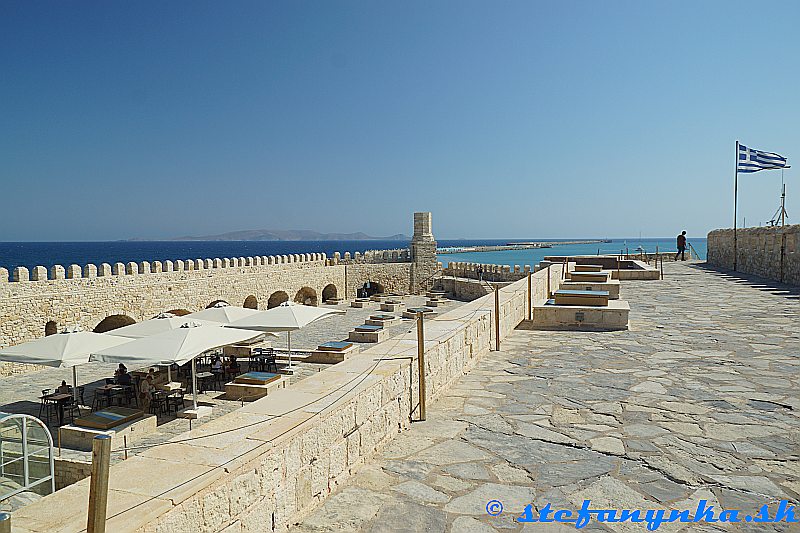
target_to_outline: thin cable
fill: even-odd
[[[197,479],[215,470],[226,466],[244,455],[260,448],[270,443],[309,421],[322,414],[322,411],[318,411],[307,419],[302,421],[278,435],[267,441],[263,442],[252,449],[244,453],[230,459],[219,465],[213,467],[207,471],[192,477],[145,500],[112,515],[106,519],[109,520],[121,515],[164,495],[165,494]],[[188,439],[181,441],[174,441],[160,444],[172,444],[189,440],[194,440],[222,434],[242,429],[266,422],[295,411],[305,406],[301,406],[264,421],[253,424],[249,424],[238,428],[200,437],[193,439]],[[355,386],[359,385],[370,376],[381,362],[385,360],[391,360],[380,357],[376,362],[366,373],[362,378]],[[310,405],[330,396],[330,394],[325,396],[305,405],[306,406]],[[335,399],[335,402],[347,395],[354,387]],[[353,380],[334,390],[338,390],[356,379]],[[394,345],[399,345],[400,339]],[[80,531],[86,531],[85,528]]]
[[[221,431],[204,435],[177,440],[169,441],[147,445],[136,446],[127,448],[127,452],[143,449],[148,449],[163,445],[183,443],[197,440],[221,435],[257,426],[306,408],[328,397],[349,385],[368,370],[365,370],[358,374],[351,380],[334,389],[324,396],[276,415],[269,415],[270,418]],[[388,359],[379,358],[374,366],[369,370],[369,374],[383,361]],[[112,453],[124,453],[126,449],[112,451]],[[397,341],[393,348],[398,345],[400,341]],[[412,329],[405,333],[409,333],[414,330]]]

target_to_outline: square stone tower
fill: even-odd
[[[428,212],[414,212],[414,231],[411,243],[411,257],[412,263],[411,278],[411,287],[413,292],[426,291],[426,281],[438,271],[438,264],[436,254],[437,243],[432,233],[432,214]]]

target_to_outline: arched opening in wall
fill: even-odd
[[[134,319],[126,315],[120,315],[110,315],[97,324],[93,331],[96,333],[104,333],[118,328],[136,323]]]
[[[257,299],[254,295],[250,295],[244,300],[243,307],[245,308],[254,309],[258,309],[258,303]]]
[[[57,331],[58,327],[56,322],[51,320],[46,323],[44,331],[45,336],[49,336],[57,333]]]
[[[323,303],[328,301],[337,297],[337,290],[336,286],[332,284],[328,284],[323,288],[322,293],[322,299]]]
[[[227,301],[223,300],[215,300],[206,306],[206,309],[212,308],[219,305],[220,304],[229,305]]]
[[[294,301],[303,305],[316,306],[318,305],[318,300],[316,291],[312,288],[308,287],[302,287],[295,296]]]
[[[276,307],[285,302],[289,300],[288,294],[284,291],[275,291],[269,298],[267,304],[267,308],[270,309]]]
[[[362,287],[358,289],[359,296],[368,297],[377,294],[381,294],[385,293],[385,289],[383,285],[377,282],[373,281],[366,281]]]
[[[165,312],[176,316],[183,316],[187,315],[191,313],[191,311],[184,309],[173,309]]]

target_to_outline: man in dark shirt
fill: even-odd
[[[686,243],[687,243],[685,235],[686,235],[686,231],[684,231],[679,235],[677,237],[677,246],[678,252],[676,253],[675,260],[676,261],[678,260],[678,256],[680,256],[682,261],[685,261],[685,257]]]

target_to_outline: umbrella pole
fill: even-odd
[[[171,364],[169,364],[168,367],[168,383],[170,383],[172,382],[171,373]]]
[[[197,406],[197,390],[196,367],[196,359],[192,357],[191,371],[192,369],[192,378],[193,400],[193,407],[196,413],[198,407]]]
[[[78,398],[77,377],[77,373],[76,366],[72,366],[73,382],[73,398],[77,403]]]
[[[287,331],[287,343],[288,349],[289,365],[288,367],[291,371],[292,367],[292,363],[291,342],[291,331]]]

